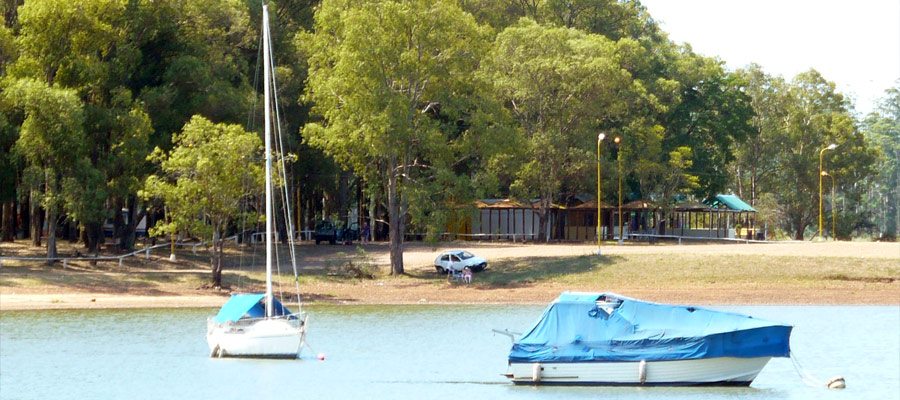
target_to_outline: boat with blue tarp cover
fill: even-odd
[[[789,342],[792,326],[740,314],[718,311],[697,307],[646,302],[610,293],[589,293],[565,292],[552,302],[529,331],[513,342],[509,355],[510,372],[506,375],[517,384],[586,385],[721,385],[748,386],[772,357],[790,357]]]

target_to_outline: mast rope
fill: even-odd
[[[832,389],[843,389],[845,386],[845,382],[842,376],[836,376],[827,382],[821,381],[812,376],[801,364],[799,360],[793,351],[790,351],[789,357],[795,370],[803,383],[811,387],[824,387]]]

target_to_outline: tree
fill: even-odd
[[[506,29],[498,35],[493,48],[485,63],[485,70],[496,89],[497,94],[512,116],[524,140],[524,149],[521,163],[516,170],[512,190],[521,199],[539,198],[539,229],[545,239],[549,239],[549,210],[563,185],[570,184],[589,171],[597,160],[593,150],[597,135],[604,126],[609,127],[624,111],[626,92],[636,91],[638,85],[620,65],[624,61],[620,52],[634,44],[627,39],[617,44],[599,35],[591,35],[572,29],[543,26],[524,18],[516,25]]]
[[[733,151],[755,133],[750,122],[753,114],[749,96],[745,94],[743,81],[737,76],[726,72],[722,61],[698,55],[692,52],[688,45],[673,57],[669,66],[669,76],[679,84],[677,102],[669,107],[660,117],[660,124],[665,127],[666,133],[663,143],[663,152],[668,153],[686,146],[690,151],[691,166],[684,172],[692,175],[696,181],[690,190],[697,198],[706,199],[722,193],[729,181],[730,175],[727,166],[735,160]],[[668,205],[673,198],[661,196]]]
[[[751,64],[744,69],[736,71],[737,78],[745,83],[745,92],[749,97],[753,113],[750,122],[754,131],[745,142],[734,148],[735,159],[730,170],[734,179],[732,187],[736,190],[738,196],[749,201],[750,205],[755,206],[763,191],[775,185],[775,175],[779,168],[778,148],[775,144],[780,132],[779,124],[783,121],[784,102],[786,98],[782,93],[788,91],[788,84],[779,77],[772,77],[766,74],[759,65]]]
[[[246,132],[239,125],[215,124],[200,116],[194,116],[181,132],[172,137],[174,147],[168,154],[157,147],[149,158],[159,165],[164,175],[152,175],[147,178],[144,190],[139,194],[146,199],[158,198],[163,200],[169,211],[169,222],[161,221],[151,230],[151,234],[186,232],[213,244],[210,253],[211,285],[217,288],[222,286],[224,236],[230,224],[248,210],[242,210],[242,202],[261,192],[263,186],[264,172],[258,162],[262,149],[261,139],[255,134]]]
[[[16,228],[15,203],[17,184],[18,164],[14,158],[12,149],[18,137],[18,129],[7,117],[8,110],[0,104],[0,202],[2,218],[0,222],[0,241],[14,241]],[[4,12],[0,16],[0,82],[5,77],[6,65],[14,59],[16,53],[15,44],[11,29],[6,26]]]
[[[79,181],[86,186],[75,188],[81,193],[67,198],[67,218],[80,223],[85,243],[90,251],[97,253],[103,240],[102,226],[107,217],[107,208],[112,204],[120,214],[124,199],[135,194],[146,160],[150,123],[139,102],[133,100],[131,91],[125,86],[137,57],[128,33],[133,21],[128,18],[131,10],[123,0],[85,0],[73,5],[51,0],[35,0],[19,8],[20,33],[18,37],[21,49],[20,57],[10,69],[13,77],[34,77],[51,85],[75,90],[83,104],[83,130],[89,146],[86,150],[90,168],[79,168]],[[123,248],[131,248],[133,241],[125,240]]]
[[[459,179],[457,162],[479,157],[474,155],[493,149],[491,145],[480,145],[494,137],[479,106],[478,80],[472,79],[485,48],[487,32],[452,2],[444,0],[376,1],[335,0],[322,2],[316,14],[315,33],[298,35],[297,41],[304,50],[310,67],[306,99],[314,103],[313,112],[322,117],[322,121],[306,125],[302,133],[309,144],[322,149],[342,166],[367,179],[378,179],[384,184],[389,219],[391,274],[403,274],[402,245],[411,207],[449,206],[444,200],[424,202],[425,196],[437,195],[441,199],[452,199],[462,184],[471,184],[472,180]],[[422,217],[430,214],[425,210],[413,214]]]
[[[19,79],[7,86],[3,93],[3,102],[22,109],[24,119],[14,151],[25,159],[26,163],[24,184],[31,189],[31,200],[34,205],[38,203],[45,209],[47,229],[47,258],[56,258],[56,228],[61,211],[72,206],[70,202],[84,181],[80,178],[91,171],[90,163],[86,159],[87,142],[83,129],[83,105],[74,90],[50,86],[35,79]],[[41,230],[39,226],[33,234],[39,238]]]
[[[759,171],[772,175],[761,181],[761,192],[772,193],[781,227],[797,240],[802,240],[808,227],[814,226],[818,216],[819,160],[822,149],[833,143],[839,146],[836,151],[826,151],[824,169],[842,185],[839,191],[854,202],[866,191],[865,182],[872,173],[877,154],[857,127],[848,109],[848,103],[841,94],[835,91],[834,84],[826,80],[814,69],[796,76],[790,84],[782,85],[779,80],[761,76],[758,72],[750,72],[756,76],[749,81],[748,93],[753,98],[752,103],[758,116],[754,121],[760,140],[752,145],[761,147],[761,151],[755,154],[744,152],[742,162],[763,165]]]
[[[885,91],[885,97],[881,99],[877,108],[866,117],[864,124],[873,146],[879,149],[882,155],[878,162],[876,169],[878,173],[874,180],[877,200],[869,202],[869,207],[881,212],[881,221],[879,225],[882,239],[896,239],[898,227],[900,227],[900,86],[896,86]]]

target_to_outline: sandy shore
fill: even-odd
[[[449,285],[427,280],[385,276],[375,280],[357,281],[318,281],[300,286],[304,303],[355,304],[545,304],[566,290],[609,291],[653,301],[698,304],[868,304],[900,305],[900,280],[889,279],[884,283],[848,282],[837,285],[768,287],[764,285],[722,283],[697,290],[691,287],[649,287],[638,281],[618,282],[598,287],[590,282],[561,284],[552,280],[520,285],[497,287]],[[13,265],[5,260],[0,275],[0,310],[176,307],[219,307],[229,293],[180,285],[156,286],[151,290],[130,288],[112,290],[108,287],[92,288],[91,280],[77,285],[44,283],[31,285],[9,283],[23,276],[59,275],[62,282],[74,277],[82,280],[87,272],[68,272],[25,265]],[[900,244],[862,242],[804,243],[655,245],[637,244],[603,246],[603,255],[612,257],[631,254],[672,256],[688,253],[694,255],[762,255],[774,257],[831,257],[843,259],[874,260],[891,265],[895,259],[900,272]],[[447,248],[464,247],[492,261],[580,256],[596,254],[596,244],[451,243],[435,246],[419,243],[407,244],[404,257],[407,273],[423,275],[430,271],[436,253]],[[136,262],[125,271],[110,267],[103,271],[90,273],[110,276],[132,272],[176,274],[204,272],[203,258],[170,264],[163,256],[150,261]],[[301,270],[320,268],[339,252],[353,252],[349,247],[303,244],[300,248]],[[386,244],[374,244],[365,248],[378,265],[387,265],[388,255]],[[4,248],[4,255],[9,256],[11,248]]]

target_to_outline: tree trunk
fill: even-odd
[[[46,212],[46,219],[48,227],[47,230],[48,237],[47,238],[47,258],[51,258],[47,262],[48,265],[51,265],[56,261],[51,259],[57,257],[56,236],[56,220],[57,216],[55,212],[48,209]]]
[[[541,241],[546,242],[550,242],[549,222],[550,206],[551,202],[541,199],[539,203],[538,215],[539,219],[539,232],[537,238]]]
[[[126,204],[129,210],[128,218],[125,218],[124,223],[118,236],[120,249],[127,251],[133,250],[134,248],[136,237],[136,225],[146,216],[146,210],[140,208],[139,202],[137,196],[131,196],[127,204]]]
[[[375,240],[376,222],[375,223],[376,209],[376,196],[373,189],[373,191],[370,195],[369,202],[369,207],[368,211],[369,215],[369,225],[370,227],[368,240],[373,241]]]
[[[211,284],[213,288],[221,288],[221,278],[222,274],[221,267],[221,256],[218,250],[219,233],[217,225],[213,225],[212,248],[210,252],[210,262],[212,274],[211,279]]]
[[[800,241],[804,240],[804,235],[806,227],[806,224],[803,223],[798,220],[795,220],[793,225],[795,230],[794,235],[794,239],[796,240],[800,240]]]
[[[0,237],[0,241],[6,242],[10,242],[15,239],[16,223],[15,201],[11,200],[2,204],[2,225]]]
[[[30,200],[31,232],[32,246],[41,247],[42,225],[42,210],[38,207],[39,202],[38,199],[39,193],[36,191],[32,191]]]
[[[392,162],[388,172],[389,233],[390,247],[391,275],[400,275],[404,274],[403,256],[403,226],[400,221],[403,217],[400,213],[400,203],[397,191],[397,175],[394,171]]]
[[[83,239],[85,243],[85,246],[88,252],[95,256],[99,254],[104,239],[103,224],[96,222],[85,223],[84,226]]]
[[[349,217],[350,187],[349,181],[350,179],[350,173],[346,171],[342,171],[339,176],[338,205],[339,203],[338,212],[338,221],[344,222],[344,227],[349,227]]]

